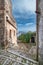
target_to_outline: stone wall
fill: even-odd
[[[6,12],[5,15],[5,23],[6,31],[7,35],[6,33],[7,41],[13,43],[11,44],[17,45],[17,29],[15,21],[10,17],[10,14],[9,16]],[[11,40],[10,37],[10,29],[11,31]],[[9,42],[9,44],[10,44],[10,43]]]
[[[4,0],[0,0],[0,10],[3,10],[4,8]]]
[[[39,57],[40,65],[43,65],[43,0],[40,0],[40,3],[38,4],[41,14],[40,14],[39,27]],[[39,16],[38,15],[38,17],[39,17]]]
[[[3,46],[4,46],[4,0],[0,0],[0,47]]]
[[[10,34],[9,34],[7,35],[7,33],[10,33],[6,31],[11,29],[12,31],[13,32],[14,29],[15,31],[15,38],[13,35],[12,34],[14,33],[11,34],[11,35],[12,35],[12,42],[12,43],[16,43],[13,45],[17,44],[17,40],[16,31],[17,31],[16,27],[16,23],[14,19],[13,20],[12,11],[12,5],[11,0],[0,0],[0,46],[4,46],[2,47],[6,48],[8,44],[7,41],[7,37],[8,35],[8,39],[9,41],[9,36]],[[8,24],[6,17],[7,18],[9,19],[10,18],[9,22]],[[7,16],[8,14],[8,17]]]
[[[5,0],[5,9],[6,13],[12,16],[12,5],[11,0]]]
[[[15,28],[7,21],[7,40],[13,44],[13,45],[17,45],[17,38],[16,33],[17,33]],[[11,31],[11,39],[10,36],[10,29]]]

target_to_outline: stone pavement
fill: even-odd
[[[36,65],[39,64],[35,61],[26,57],[22,55],[20,55],[20,52],[9,49],[5,50],[7,51],[4,50],[0,50],[0,65]]]

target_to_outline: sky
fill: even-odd
[[[25,32],[32,31],[36,31],[36,13],[35,15],[36,7],[36,0],[12,0],[12,12],[17,24],[18,33],[19,32]]]

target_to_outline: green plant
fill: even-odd
[[[2,65],[1,62],[0,65]]]
[[[32,31],[25,33],[26,34],[21,34],[18,38],[21,42],[25,43],[29,43],[32,36],[36,36],[36,32],[30,32]]]

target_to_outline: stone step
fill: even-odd
[[[9,64],[13,65],[12,64],[16,65],[17,64],[18,65],[38,65],[38,64],[31,62],[27,63],[29,62],[25,62],[21,61],[23,62],[19,61],[20,59],[19,57],[19,60],[16,60],[10,57],[5,56],[1,55],[3,57],[7,58],[3,64],[4,65],[11,65]],[[24,58],[23,60],[25,61]],[[15,63],[16,63],[16,64],[15,64]]]
[[[2,58],[6,58],[6,59],[2,65],[4,64],[5,65],[38,65],[38,62],[35,61],[29,58],[27,58],[21,55],[16,54],[17,51],[14,52],[10,50],[5,51],[1,52],[0,56],[0,60]]]
[[[31,59],[26,57],[19,54],[18,55],[18,51],[17,53],[13,51],[9,50],[7,51],[13,54],[18,56],[16,57],[23,58],[21,59],[26,61],[24,62],[28,61],[28,63],[31,62],[37,64],[37,62]]]

